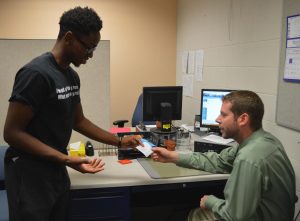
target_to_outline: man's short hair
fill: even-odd
[[[234,113],[235,117],[237,117],[243,114],[243,113],[247,113],[250,117],[250,126],[253,130],[257,130],[261,128],[262,128],[262,121],[264,113],[264,105],[261,99],[255,92],[244,90],[240,90],[238,91],[234,91],[230,93],[223,97],[223,101],[229,101],[232,105],[231,111]]]
[[[80,7],[76,7],[74,8],[64,12],[59,21],[60,29],[58,36],[58,39],[62,38],[62,37],[66,32],[71,31],[75,34],[79,36],[86,35],[88,35],[93,32],[99,32],[102,28],[103,23],[99,16],[98,15],[92,8],[84,7],[85,8]]]

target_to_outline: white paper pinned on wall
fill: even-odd
[[[193,74],[195,71],[195,51],[189,51],[188,54],[188,74]]]
[[[188,61],[188,51],[184,51],[182,54],[182,58],[181,56],[182,62],[182,71],[183,73],[187,73]]]
[[[300,82],[300,15],[293,15],[287,17],[286,38],[286,56],[284,72],[284,79],[288,81],[299,82]]]
[[[194,75],[192,74],[185,74],[182,76],[183,88],[183,95],[192,97],[193,95],[193,87]]]
[[[202,50],[197,50],[195,53],[195,80],[198,81],[202,81],[203,79],[203,65],[204,55],[204,51]]]

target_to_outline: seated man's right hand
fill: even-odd
[[[177,152],[175,151],[170,151],[164,148],[160,147],[154,147],[152,148],[153,154],[152,152],[151,157],[154,161],[166,163],[169,162],[175,163],[177,162],[179,157]]]

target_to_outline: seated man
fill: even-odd
[[[264,112],[264,105],[258,95],[250,91],[235,91],[224,96],[220,114],[216,120],[218,122],[223,138],[233,138],[240,146],[226,148],[219,154],[213,152],[205,153],[180,154],[175,151],[169,151],[160,147],[153,148],[152,158],[156,161],[163,162],[173,162],[180,166],[205,170],[214,173],[232,173],[224,189],[225,199],[220,199],[212,195],[206,195],[201,198],[198,209],[192,210],[189,214],[188,221],[209,220],[244,221],[258,220],[269,221],[293,221],[296,197],[295,188],[295,174],[289,159],[280,141],[272,135],[262,129],[262,120]]]

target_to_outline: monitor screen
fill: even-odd
[[[183,92],[182,86],[159,86],[155,87],[144,87],[143,90],[143,120],[148,121],[157,121],[161,120],[162,115],[161,111],[162,105],[160,104],[165,104],[167,103],[171,105],[170,109],[171,115],[169,120],[181,120],[182,114],[182,90]]]
[[[217,130],[218,128],[218,124],[215,119],[219,116],[222,104],[222,98],[227,94],[231,92],[233,90],[223,89],[202,89],[201,93],[201,97],[200,118],[200,127],[203,127],[208,128],[212,130]]]

